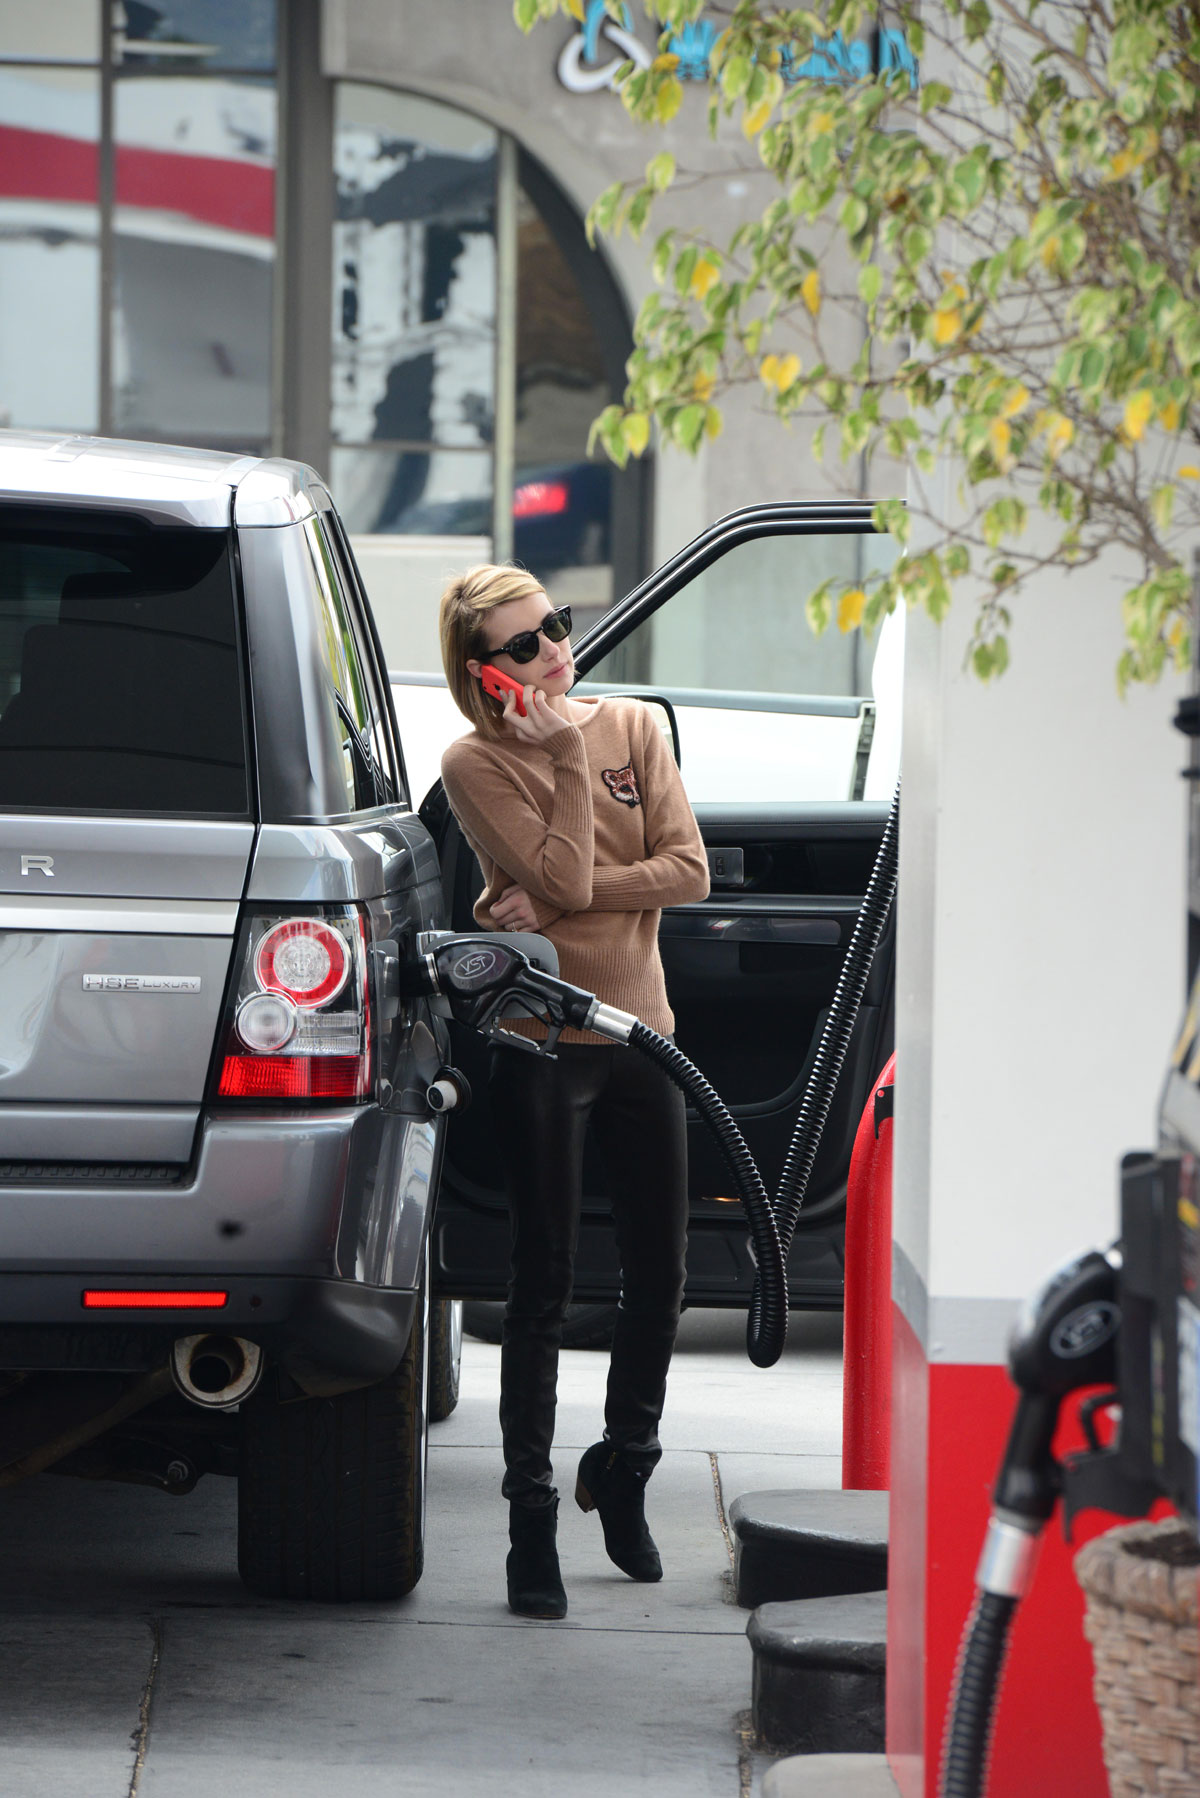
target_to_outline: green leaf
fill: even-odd
[[[859,270],[857,285],[860,297],[866,304],[871,305],[878,299],[882,283],[882,274],[878,264],[868,263]]]
[[[657,192],[662,192],[669,188],[675,177],[676,169],[676,161],[672,154],[664,151],[653,157],[646,165],[646,182]]]
[[[692,403],[681,408],[673,421],[673,434],[682,447],[689,452],[694,452],[700,443],[705,430],[707,409],[704,405]]]
[[[538,0],[514,0],[513,11],[516,24],[526,34],[531,31],[539,16]]]
[[[720,83],[723,94],[730,100],[735,100],[743,96],[749,88],[753,65],[746,55],[735,55],[726,60],[721,70]]]

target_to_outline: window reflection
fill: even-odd
[[[270,429],[270,331],[274,238],[276,99],[273,84],[252,79],[151,76],[121,77],[116,88],[116,304],[113,320],[114,426],[119,432],[248,450],[265,449]]]
[[[333,251],[334,296],[332,426],[335,440],[345,443],[390,442],[478,447],[491,444],[494,409],[495,273],[494,228],[496,133],[466,115],[420,98],[344,83],[339,87],[335,131],[336,216]]]
[[[492,462],[487,451],[392,451],[334,446],[331,459],[331,485],[348,530],[352,535],[378,533],[489,537],[491,530]]]
[[[276,0],[168,0],[168,4],[148,4],[141,0],[116,0],[113,7],[114,49],[118,63],[135,68],[265,71],[273,69],[275,61]]]
[[[98,177],[99,81],[91,72],[27,68],[0,65],[0,362],[0,425],[95,430],[98,424],[99,252]]]
[[[556,603],[571,603],[576,615],[578,636],[612,603],[611,537],[612,475],[609,463],[585,458],[590,424],[611,398],[601,343],[577,278],[552,230],[524,187],[518,199],[517,358],[514,502],[514,553],[517,560],[537,574]]]

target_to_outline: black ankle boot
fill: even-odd
[[[611,1560],[634,1580],[649,1583],[662,1580],[661,1559],[644,1517],[644,1492],[648,1477],[629,1465],[608,1440],[602,1440],[586,1450],[579,1465],[575,1498],[583,1511],[599,1511],[607,1554]]]
[[[509,1531],[511,1546],[506,1563],[508,1606],[517,1615],[547,1620],[561,1619],[567,1614],[567,1600],[560,1574],[556,1545],[557,1497],[552,1504],[535,1507],[510,1505]]]

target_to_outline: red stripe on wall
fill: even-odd
[[[97,144],[80,139],[0,125],[0,193],[3,197],[30,198],[97,204],[99,189],[99,153]]]
[[[897,1306],[893,1339],[895,1385],[889,1566],[888,1756],[904,1798],[935,1798],[943,1732],[962,1630],[974,1599],[974,1579],[990,1506],[990,1492],[1009,1429],[1016,1396],[1003,1367],[927,1364],[916,1337]],[[1098,1715],[1093,1702],[1091,1653],[1082,1633],[1084,1603],[1071,1563],[1082,1544],[1121,1520],[1090,1511],[1076,1522],[1075,1541],[1065,1543],[1058,1513],[1043,1535],[1033,1588],[1017,1611],[997,1716],[988,1798],[1107,1798]],[[1082,1446],[1075,1401],[1068,1401],[1056,1453]]]
[[[116,153],[116,192],[118,205],[173,212],[202,223],[267,239],[274,236],[275,173],[272,167],[225,158],[196,156],[140,147],[118,146]],[[83,140],[0,125],[0,197],[96,204],[98,196],[98,148]]]

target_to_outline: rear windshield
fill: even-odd
[[[134,520],[0,509],[0,808],[246,816],[248,801],[240,652],[228,532],[158,528]]]

